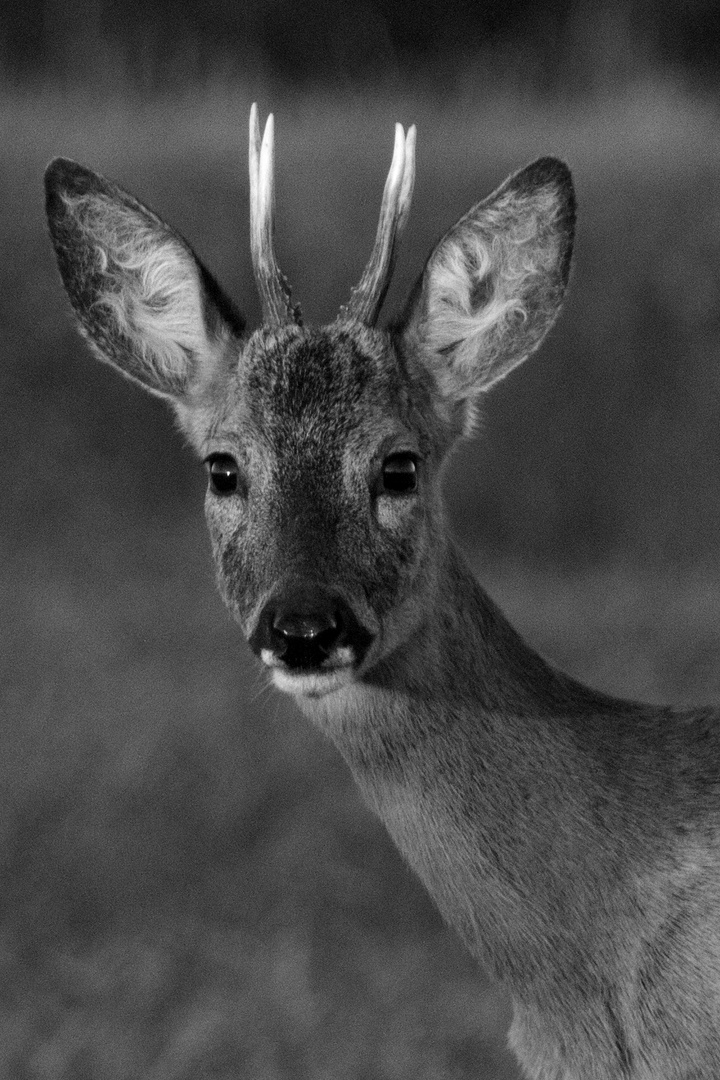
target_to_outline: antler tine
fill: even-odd
[[[396,244],[398,243],[404,231],[409,215],[415,182],[415,160],[416,138],[416,125],[411,125],[407,133],[405,141],[405,159],[403,177],[398,206],[398,216],[396,230]]]
[[[273,242],[275,201],[274,190],[274,116],[269,114],[261,144],[257,104],[253,104],[250,112],[249,135],[250,225],[251,258],[257,286],[261,301],[264,321],[269,325],[280,325],[288,323],[301,323],[300,308],[291,303],[291,289],[276,261]]]
[[[414,185],[416,127],[412,125],[405,136],[402,126],[398,123],[395,128],[395,142],[392,162],[384,190],[377,233],[370,259],[359,283],[352,291],[349,303],[341,309],[340,318],[353,318],[371,326],[375,323],[387,291],[394,267],[399,240],[408,218]]]

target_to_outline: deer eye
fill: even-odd
[[[209,485],[213,493],[222,496],[229,495],[237,492],[240,486],[240,477],[238,464],[230,454],[216,454],[210,456],[205,463],[208,469]]]
[[[407,453],[393,454],[385,460],[382,470],[380,493],[405,494],[415,491],[417,487],[417,470],[416,461],[413,455]]]

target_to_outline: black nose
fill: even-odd
[[[274,640],[274,651],[289,667],[317,667],[329,656],[342,635],[342,624],[339,613],[330,603],[322,607],[314,602],[309,610],[298,605],[297,601],[278,608],[271,617],[271,630]]]
[[[281,589],[273,595],[261,614],[257,627],[250,639],[251,646],[258,655],[267,648],[288,667],[296,669],[318,669],[340,646],[350,646],[355,664],[362,659],[373,637],[362,627],[349,606],[343,599],[323,586],[303,584]]]

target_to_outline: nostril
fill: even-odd
[[[278,610],[272,618],[271,625],[277,655],[291,667],[311,667],[320,665],[331,653],[337,643],[341,633],[340,617],[334,610],[329,609],[325,611],[305,612]]]
[[[307,641],[313,641],[330,636],[334,637],[338,629],[338,620],[334,613],[327,612],[319,613],[288,613],[281,611],[276,613],[272,621],[272,628],[274,632],[286,639],[298,638]]]

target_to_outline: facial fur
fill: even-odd
[[[273,589],[297,580],[337,589],[374,641],[365,661],[365,668],[393,648],[405,619],[404,602],[417,592],[426,569],[426,554],[436,515],[441,512],[434,481],[442,451],[425,405],[428,395],[427,379],[409,377],[388,334],[348,323],[314,331],[296,327],[257,332],[242,349],[236,366],[218,396],[223,402],[200,440],[203,457],[227,453],[237,460],[242,480],[240,492],[221,497],[208,490],[206,509],[219,585],[226,602],[249,638]],[[384,460],[395,454],[411,454],[417,460],[418,490],[402,496],[377,493],[377,482]]]

